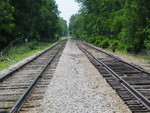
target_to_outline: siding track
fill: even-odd
[[[141,68],[129,63],[123,61],[118,58],[113,56],[98,49],[97,49],[90,45],[84,42],[80,41],[78,41],[77,45],[84,53],[103,76],[112,87],[114,89],[115,89],[118,94],[122,99],[128,106],[131,110],[134,113],[150,113],[150,72],[147,71]]]
[[[66,41],[67,40],[64,40],[57,43],[40,54],[35,58],[29,61],[17,69],[13,71],[1,78],[0,79],[0,113],[3,111],[6,111],[10,113],[15,113],[19,111],[27,98],[29,98],[28,100],[37,100],[42,98],[42,96],[38,95],[44,93],[44,89],[49,83],[49,81],[52,77],[52,75],[55,69],[65,45]],[[30,95],[33,90],[34,89],[35,89],[31,97],[28,96]],[[29,108],[34,106],[32,106],[30,104]],[[37,94],[38,96],[36,97],[35,95]],[[36,85],[37,87],[35,90]],[[28,102],[25,103],[29,103],[29,101]],[[24,109],[26,108],[25,106]]]

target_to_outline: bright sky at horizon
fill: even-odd
[[[67,23],[69,23],[69,19],[71,16],[72,15],[77,13],[79,9],[79,5],[76,1],[75,3],[75,0],[55,0],[56,2],[57,5],[58,3],[58,9],[61,13],[60,12],[60,17],[63,17],[66,21],[67,19]]]

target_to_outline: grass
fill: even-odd
[[[128,53],[126,49],[128,49],[126,47],[128,46],[124,45],[121,45],[123,44],[118,42],[120,41],[116,41],[116,43],[118,43],[117,47],[119,48],[117,50],[116,48],[116,53],[124,54],[125,55],[134,57],[141,60],[141,59],[147,62],[150,62],[150,49],[148,52],[148,50],[142,53],[137,54],[133,53]],[[114,43],[114,42],[110,40],[111,41],[105,40],[104,39],[105,42],[97,40],[98,39],[90,38],[94,40],[85,40],[86,42],[94,45],[98,47],[101,47],[102,49],[103,45],[107,47],[106,50],[111,51],[112,51],[112,45],[110,45]],[[98,37],[99,39],[102,37]]]
[[[137,55],[130,53],[129,53],[125,50],[118,50],[117,48],[116,53],[118,53],[123,54],[129,56],[131,56],[137,58],[141,60],[141,59],[147,62],[150,62],[150,55],[146,54],[141,54],[141,53]],[[112,51],[112,47],[109,47],[105,50]],[[92,43],[94,45],[98,47],[99,47],[99,46]],[[89,43],[89,42],[88,41],[88,43]]]
[[[126,52],[128,51],[122,50],[123,51],[118,50],[115,52],[129,56],[131,56],[137,58],[141,60],[141,59],[147,61],[145,62],[150,62],[150,56],[146,54],[140,54],[136,55],[131,53]]]
[[[60,37],[60,39],[67,39],[69,37]]]
[[[137,55],[139,56],[135,56],[139,59],[144,59],[146,61],[150,62],[150,56],[146,55]]]
[[[11,65],[16,64],[14,62],[6,61],[2,61],[4,62],[0,62],[0,70],[2,70],[10,66]]]
[[[147,62],[150,62],[150,54],[146,53],[148,54],[144,53],[146,54],[139,53],[139,54],[130,53],[123,49],[124,50],[120,50],[116,49],[116,53],[123,54],[125,55],[134,57],[141,60],[141,59]],[[110,46],[105,50],[112,51],[112,47]],[[93,44],[94,45],[98,47],[100,46]]]
[[[116,50],[116,53],[122,54],[127,56],[131,56],[141,60],[143,60],[147,62],[150,62],[150,56],[145,54],[141,54],[137,55],[130,53],[126,52],[128,51],[122,50]],[[105,49],[112,52],[113,51],[109,48]]]
[[[7,51],[6,55],[4,55],[4,58],[8,58],[16,61],[17,62],[4,61],[0,62],[0,70],[2,70],[18,62],[19,61],[20,61],[25,58],[44,49],[52,45],[54,43],[52,42],[50,43],[39,43],[37,44],[36,42],[36,46],[31,44],[30,45],[30,46],[22,45],[17,47],[13,47],[13,48]],[[31,45],[33,47],[30,47]]]

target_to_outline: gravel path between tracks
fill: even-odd
[[[47,89],[43,99],[41,102],[41,106],[39,108],[35,109],[34,113],[131,113],[131,112],[121,99],[119,97],[116,93],[108,84],[100,74],[85,56],[77,47],[74,40],[70,39],[69,39],[61,57],[55,72],[51,81]]]

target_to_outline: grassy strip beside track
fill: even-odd
[[[54,42],[49,42],[51,43],[36,43],[36,45],[32,44],[34,45],[30,44],[31,45],[25,45],[17,46],[12,48],[8,51],[7,52],[5,56],[4,54],[4,58],[8,58],[17,62],[13,62],[5,60],[1,62],[0,63],[0,70],[2,70],[18,62],[19,61],[20,61],[29,56],[42,50],[52,45]]]
[[[120,54],[123,54],[127,56],[131,56],[141,60],[143,60],[147,62],[150,62],[150,56],[146,54],[140,54],[134,55],[136,54],[128,53],[127,51],[123,50],[124,51],[119,50],[115,51]],[[110,50],[110,49],[109,48],[109,50]]]
[[[137,58],[141,60],[145,60],[146,62],[150,62],[150,53],[148,51],[146,52],[135,54],[137,53],[128,52],[126,48],[127,47],[120,47],[123,46],[119,43],[118,43],[116,51],[116,53],[123,54],[127,56],[131,56]],[[97,42],[99,43],[93,42],[92,44],[92,41],[86,40],[85,39],[86,42],[98,47],[105,49],[109,51],[112,51],[112,46],[113,42],[109,41],[111,42],[107,41],[109,42],[106,41],[105,43],[101,44],[103,42],[99,41]],[[114,42],[115,44],[115,41]]]

